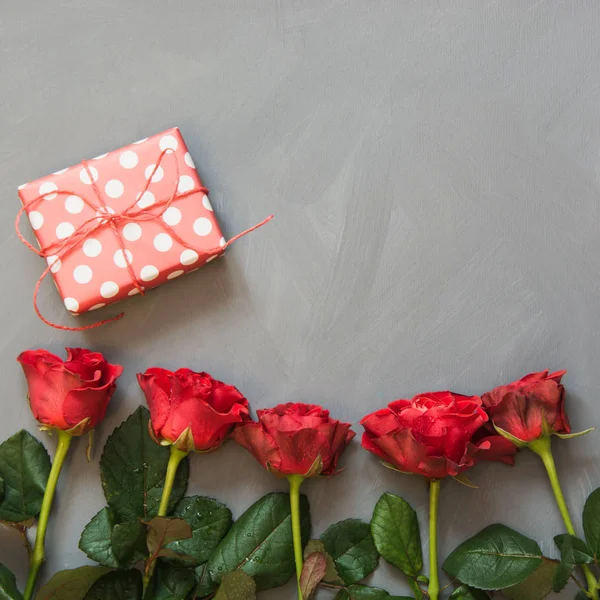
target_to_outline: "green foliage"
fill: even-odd
[[[154,442],[148,434],[149,412],[140,406],[129,418],[113,431],[106,444],[100,462],[101,477],[105,495],[108,503],[119,522],[135,521],[139,518],[149,519],[157,515],[170,454],[169,449]],[[169,507],[171,511],[183,496],[186,490],[189,469],[187,457],[180,463],[175,479]]]
[[[332,525],[321,537],[326,551],[334,560],[337,572],[346,585],[357,583],[369,575],[377,567],[379,556],[372,537],[369,524],[356,519],[348,519]]]
[[[223,504],[212,499],[198,496],[182,498],[175,508],[171,516],[185,520],[191,527],[191,535],[189,539],[172,542],[168,547],[176,553],[192,557],[194,564],[199,565],[204,564],[222,540],[232,524],[232,515],[230,510]]]
[[[85,596],[85,600],[141,600],[142,596],[142,577],[140,572],[136,570],[128,570],[126,571],[114,571],[102,576],[90,589]]]
[[[585,504],[583,512],[583,527],[587,543],[593,554],[596,562],[600,559],[600,487],[590,494]]]
[[[15,575],[4,565],[0,564],[0,600],[22,600],[23,598],[22,594],[17,588]]]
[[[293,555],[290,502],[288,494],[271,493],[258,500],[237,520],[213,553],[201,575],[197,595],[201,597],[214,591],[225,574],[237,570],[242,570],[256,581],[258,591],[284,585],[295,574],[295,565]],[[300,497],[302,539],[304,544],[308,540],[310,531],[310,518],[308,502],[305,496]]]
[[[413,578],[419,575],[423,564],[419,526],[416,513],[412,507],[402,498],[393,494],[385,493],[376,504],[371,523],[371,531],[375,546],[380,555],[388,562]]]
[[[518,584],[503,590],[502,593],[508,600],[542,600],[548,596],[553,590],[553,585],[555,573],[558,563],[543,557],[541,566],[539,567],[529,576],[525,580]]]
[[[304,560],[311,554],[315,552],[319,552],[325,554],[326,564],[326,572],[323,581],[331,583],[340,584],[344,583],[339,575],[333,558],[328,554],[322,541],[320,540],[309,540],[304,549]]]
[[[118,523],[113,527],[111,538],[112,547],[115,557],[123,564],[127,565],[145,558],[147,554],[146,539],[147,530],[146,525],[139,520],[122,523]]]
[[[461,585],[460,587],[456,588],[448,600],[489,600],[488,594],[482,590],[475,589],[465,585]]]
[[[3,497],[0,507],[0,521],[21,522],[37,517],[40,511],[44,493],[51,466],[50,458],[44,446],[35,438],[25,430],[21,430],[0,445],[0,476],[3,482]]]
[[[300,579],[300,587],[303,600],[309,600],[320,582],[323,581],[327,571],[327,562],[325,554],[320,552],[313,552],[305,559]]]
[[[222,579],[221,584],[214,600],[255,600],[256,596],[256,585],[253,579],[248,575],[242,571],[227,573]]]
[[[588,564],[594,561],[594,558],[592,552],[585,542],[575,536],[568,534],[562,534],[554,537],[554,540],[561,553],[561,561],[570,565],[575,565]]]
[[[195,586],[195,580],[193,568],[177,566],[159,561],[156,568],[152,582],[153,590],[152,600],[182,600],[188,596]]]
[[[413,600],[412,598],[401,596],[392,596],[387,592],[379,588],[363,585],[352,585],[347,588],[342,590],[335,596],[335,600]]]
[[[111,572],[110,568],[94,566],[85,566],[74,569],[58,571],[48,582],[39,589],[35,597],[36,600],[83,600],[88,592],[97,581],[103,576]]]
[[[85,527],[80,537],[79,544],[79,548],[91,559],[105,566],[117,568],[121,565],[121,561],[115,556],[111,539],[114,526],[114,513],[110,508],[106,507],[97,513]]]
[[[94,516],[84,529],[79,540],[79,547],[88,557],[102,565],[115,568],[125,567],[136,561],[143,559],[148,554],[146,546],[146,526],[140,521],[136,521],[119,524],[115,524],[116,517],[113,510],[106,506]]]
[[[473,537],[460,544],[445,561],[443,567],[448,574],[463,583],[480,589],[493,590],[504,589],[521,583],[542,565],[542,553],[536,542],[503,525],[495,524],[486,528]]]
[[[190,525],[182,519],[163,517],[156,517],[148,523],[147,536],[147,546],[151,559],[159,557],[177,557],[174,551],[168,548],[167,545],[180,540],[187,540],[191,538],[192,532]]]

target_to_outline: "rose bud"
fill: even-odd
[[[216,450],[230,434],[235,425],[249,418],[248,400],[234,387],[213,379],[208,373],[198,373],[188,369],[180,369],[175,372],[155,367],[137,375],[139,384],[145,395],[150,413],[149,433],[156,442],[165,445],[173,445],[182,452],[208,452]]]
[[[79,348],[68,348],[66,361],[43,349],[26,351],[20,354],[17,359],[23,368],[29,388],[29,402],[33,415],[45,428],[62,430],[73,436],[80,436],[94,428],[103,419],[110,399],[116,388],[116,379],[121,375],[123,370],[121,366],[108,363],[101,353]]]
[[[365,430],[362,439],[363,447],[377,456],[387,465],[402,472],[418,474],[434,481],[450,475],[456,477],[480,460],[494,460],[513,465],[516,448],[501,436],[486,434],[482,428],[489,419],[478,396],[469,397],[447,391],[419,394],[411,400],[401,399],[390,403],[387,407],[364,417],[361,422]]]
[[[273,409],[257,410],[258,422],[249,421],[237,426],[232,435],[233,439],[252,453],[261,465],[278,476],[285,477],[297,474],[303,478],[318,476],[331,476],[337,473],[337,462],[346,447],[355,435],[349,423],[343,423],[331,418],[328,411],[317,405],[297,403],[280,404]]]
[[[569,421],[564,409],[565,390],[560,381],[567,371],[562,370],[551,374],[548,370],[527,375],[519,380],[504,386],[500,386],[482,396],[483,402],[497,431],[520,447],[541,438],[554,435],[561,437],[573,437],[590,431],[572,434]]]

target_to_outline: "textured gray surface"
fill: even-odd
[[[477,394],[539,368],[568,368],[569,409],[575,429],[598,423],[597,377],[600,343],[595,327],[598,308],[600,153],[600,4],[595,0],[415,0],[261,0],[95,0],[0,0],[0,179],[1,365],[4,394],[0,438],[22,426],[35,429],[25,401],[25,386],[14,356],[24,348],[82,345],[101,350],[127,367],[97,443],[143,400],[134,373],[151,365],[203,369],[240,387],[255,408],[292,400],[324,403],[337,418],[353,420],[395,398],[437,388]],[[210,193],[225,234],[230,236],[274,211],[275,222],[235,245],[224,259],[124,305],[125,320],[83,335],[54,331],[34,318],[30,297],[43,263],[19,244],[13,231],[17,185],[174,125],[179,125]],[[533,455],[521,455],[514,471],[504,466],[478,467],[471,476],[481,487],[475,491],[447,481],[442,489],[441,555],[491,521],[502,521],[542,540],[545,551],[553,552],[552,536],[563,530],[547,484]],[[378,495],[389,489],[400,493],[424,515],[427,497],[423,483],[382,468],[355,443],[344,460],[347,470],[337,478],[306,484],[317,535],[332,521],[353,515],[368,518]],[[80,530],[104,502],[98,475],[99,449],[88,466],[80,442],[69,459],[49,534],[50,559],[45,573],[87,562],[76,546]],[[236,513],[269,490],[284,488],[239,448],[230,444],[212,456],[193,456],[191,489],[226,500]],[[579,513],[587,494],[600,483],[598,434],[557,445],[557,459],[574,513]],[[0,559],[24,576],[26,556],[3,529]],[[47,316],[72,323],[50,283],[40,295]],[[383,567],[373,581],[398,593],[405,590],[400,577]],[[263,597],[282,598],[280,590]]]

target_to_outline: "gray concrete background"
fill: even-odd
[[[99,450],[109,432],[143,401],[134,373],[152,365],[196,368],[238,386],[256,408],[294,400],[323,403],[335,417],[354,421],[391,400],[438,388],[476,394],[540,368],[567,368],[568,408],[575,430],[598,424],[598,306],[600,155],[600,4],[595,0],[379,0],[175,0],[160,2],[153,0],[0,0],[0,187],[1,373],[4,390],[0,437],[4,439],[21,427],[36,428],[25,401],[25,384],[14,358],[23,348],[44,347],[59,353],[66,344],[96,348],[127,368],[98,437],[93,463],[85,464],[84,443],[77,443],[63,475],[48,540],[50,559],[44,574],[87,562],[76,543],[83,526],[104,503],[98,473]],[[13,230],[17,185],[174,125],[180,127],[207,187],[225,233],[229,237],[274,211],[277,220],[234,246],[225,259],[123,305],[125,320],[82,335],[55,331],[35,319],[30,296],[44,264],[18,242]],[[481,487],[473,491],[450,481],[443,486],[440,530],[442,555],[490,522],[501,521],[541,540],[544,551],[554,553],[552,537],[563,530],[544,476],[533,455],[524,454],[515,469],[497,465],[477,467],[470,475]],[[403,494],[425,519],[426,489],[419,480],[385,470],[355,442],[344,459],[346,471],[335,479],[307,483],[316,535],[333,522],[349,516],[368,518],[379,495],[388,490]],[[265,492],[285,488],[231,443],[212,456],[193,456],[190,491],[216,497],[232,505],[235,515]],[[600,485],[599,434],[556,445],[557,459],[573,514],[578,515],[589,492]],[[27,559],[14,537],[1,530],[0,559],[24,577]],[[73,324],[50,282],[39,298],[48,317]],[[400,576],[383,566],[372,580],[398,594],[407,590]],[[263,598],[282,598],[280,589]]]

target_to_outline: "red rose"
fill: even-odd
[[[544,435],[553,433],[564,434],[569,434],[571,430],[567,416],[564,411],[564,387],[560,382],[566,371],[559,371],[551,374],[547,371],[532,373],[515,382],[505,386],[500,386],[482,396],[483,402],[490,416],[492,422],[495,426],[521,441],[528,442],[538,439]]]
[[[515,446],[498,435],[487,435],[482,428],[488,419],[479,396],[468,397],[446,391],[416,395],[412,400],[399,399],[391,403],[387,407],[364,417],[361,422],[365,430],[362,440],[363,447],[402,472],[419,474],[431,479],[439,479],[449,475],[456,476],[472,466],[479,460],[496,460],[514,465]]]
[[[235,425],[249,418],[248,400],[234,387],[213,379],[208,373],[198,373],[188,369],[180,369],[174,372],[154,367],[137,376],[139,384],[144,392],[150,412],[150,432],[156,441],[173,444],[180,450],[186,452],[193,450],[200,452],[209,452],[217,449],[231,432]]]
[[[250,421],[237,426],[231,437],[252,453],[262,466],[280,476],[299,475],[303,477],[336,475],[337,462],[346,447],[355,435],[349,423],[343,423],[331,418],[328,411],[319,406],[299,403],[280,404],[273,409],[257,410],[258,422]]]
[[[81,435],[95,427],[104,417],[108,403],[116,388],[116,380],[124,370],[121,366],[108,363],[101,353],[79,348],[67,348],[67,360],[64,361],[57,356],[43,349],[26,351],[20,354],[17,359],[21,364],[26,377],[29,389],[29,403],[34,416],[38,421],[47,427],[66,431],[72,435]]]

